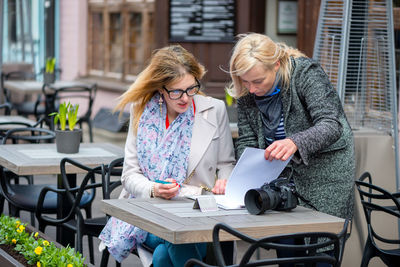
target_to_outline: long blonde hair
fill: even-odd
[[[237,98],[247,94],[248,90],[243,86],[240,77],[253,68],[257,63],[261,63],[266,70],[272,70],[278,60],[280,65],[277,75],[280,77],[283,88],[287,88],[289,86],[291,70],[291,66],[290,57],[306,57],[302,52],[283,43],[276,43],[267,36],[262,34],[253,33],[237,35],[239,39],[234,48],[230,61],[230,68],[229,72],[233,83],[227,88],[229,93],[233,96]]]
[[[205,67],[199,63],[194,56],[180,45],[172,45],[154,51],[151,57],[149,65],[139,74],[136,80],[124,94],[120,96],[119,101],[114,110],[118,110],[122,111],[128,103],[134,103],[133,118],[133,125],[135,132],[137,129],[139,121],[146,104],[154,95],[158,91],[164,86],[179,80],[184,77],[185,74],[190,74],[199,80],[205,75]]]

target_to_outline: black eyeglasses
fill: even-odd
[[[201,86],[200,85],[199,81],[195,78],[197,84],[188,88],[185,90],[179,89],[169,90],[164,86],[163,85],[163,89],[167,92],[169,97],[171,100],[175,100],[180,99],[183,95],[185,93],[190,97],[196,95],[199,91]]]

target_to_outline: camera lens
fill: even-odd
[[[280,201],[280,198],[279,193],[273,190],[269,189],[265,190],[261,189],[251,189],[246,192],[244,201],[246,209],[248,210],[250,214],[258,215],[263,213],[267,210],[276,208]]]

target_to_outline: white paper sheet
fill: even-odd
[[[231,174],[226,186],[225,195],[216,198],[217,203],[221,208],[228,209],[236,209],[244,207],[244,196],[249,189],[260,188],[264,183],[268,183],[278,177],[290,160],[291,158],[285,161],[277,160],[269,161],[264,158],[264,149],[250,148],[246,148],[237,163]]]

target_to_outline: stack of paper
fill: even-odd
[[[277,160],[269,161],[264,158],[264,149],[250,148],[246,148],[238,161],[229,178],[226,186],[225,195],[215,195],[217,204],[220,207],[226,209],[233,209],[244,208],[244,197],[247,191],[251,189],[260,188],[264,183],[268,183],[278,177],[290,160],[291,158],[285,161]]]

